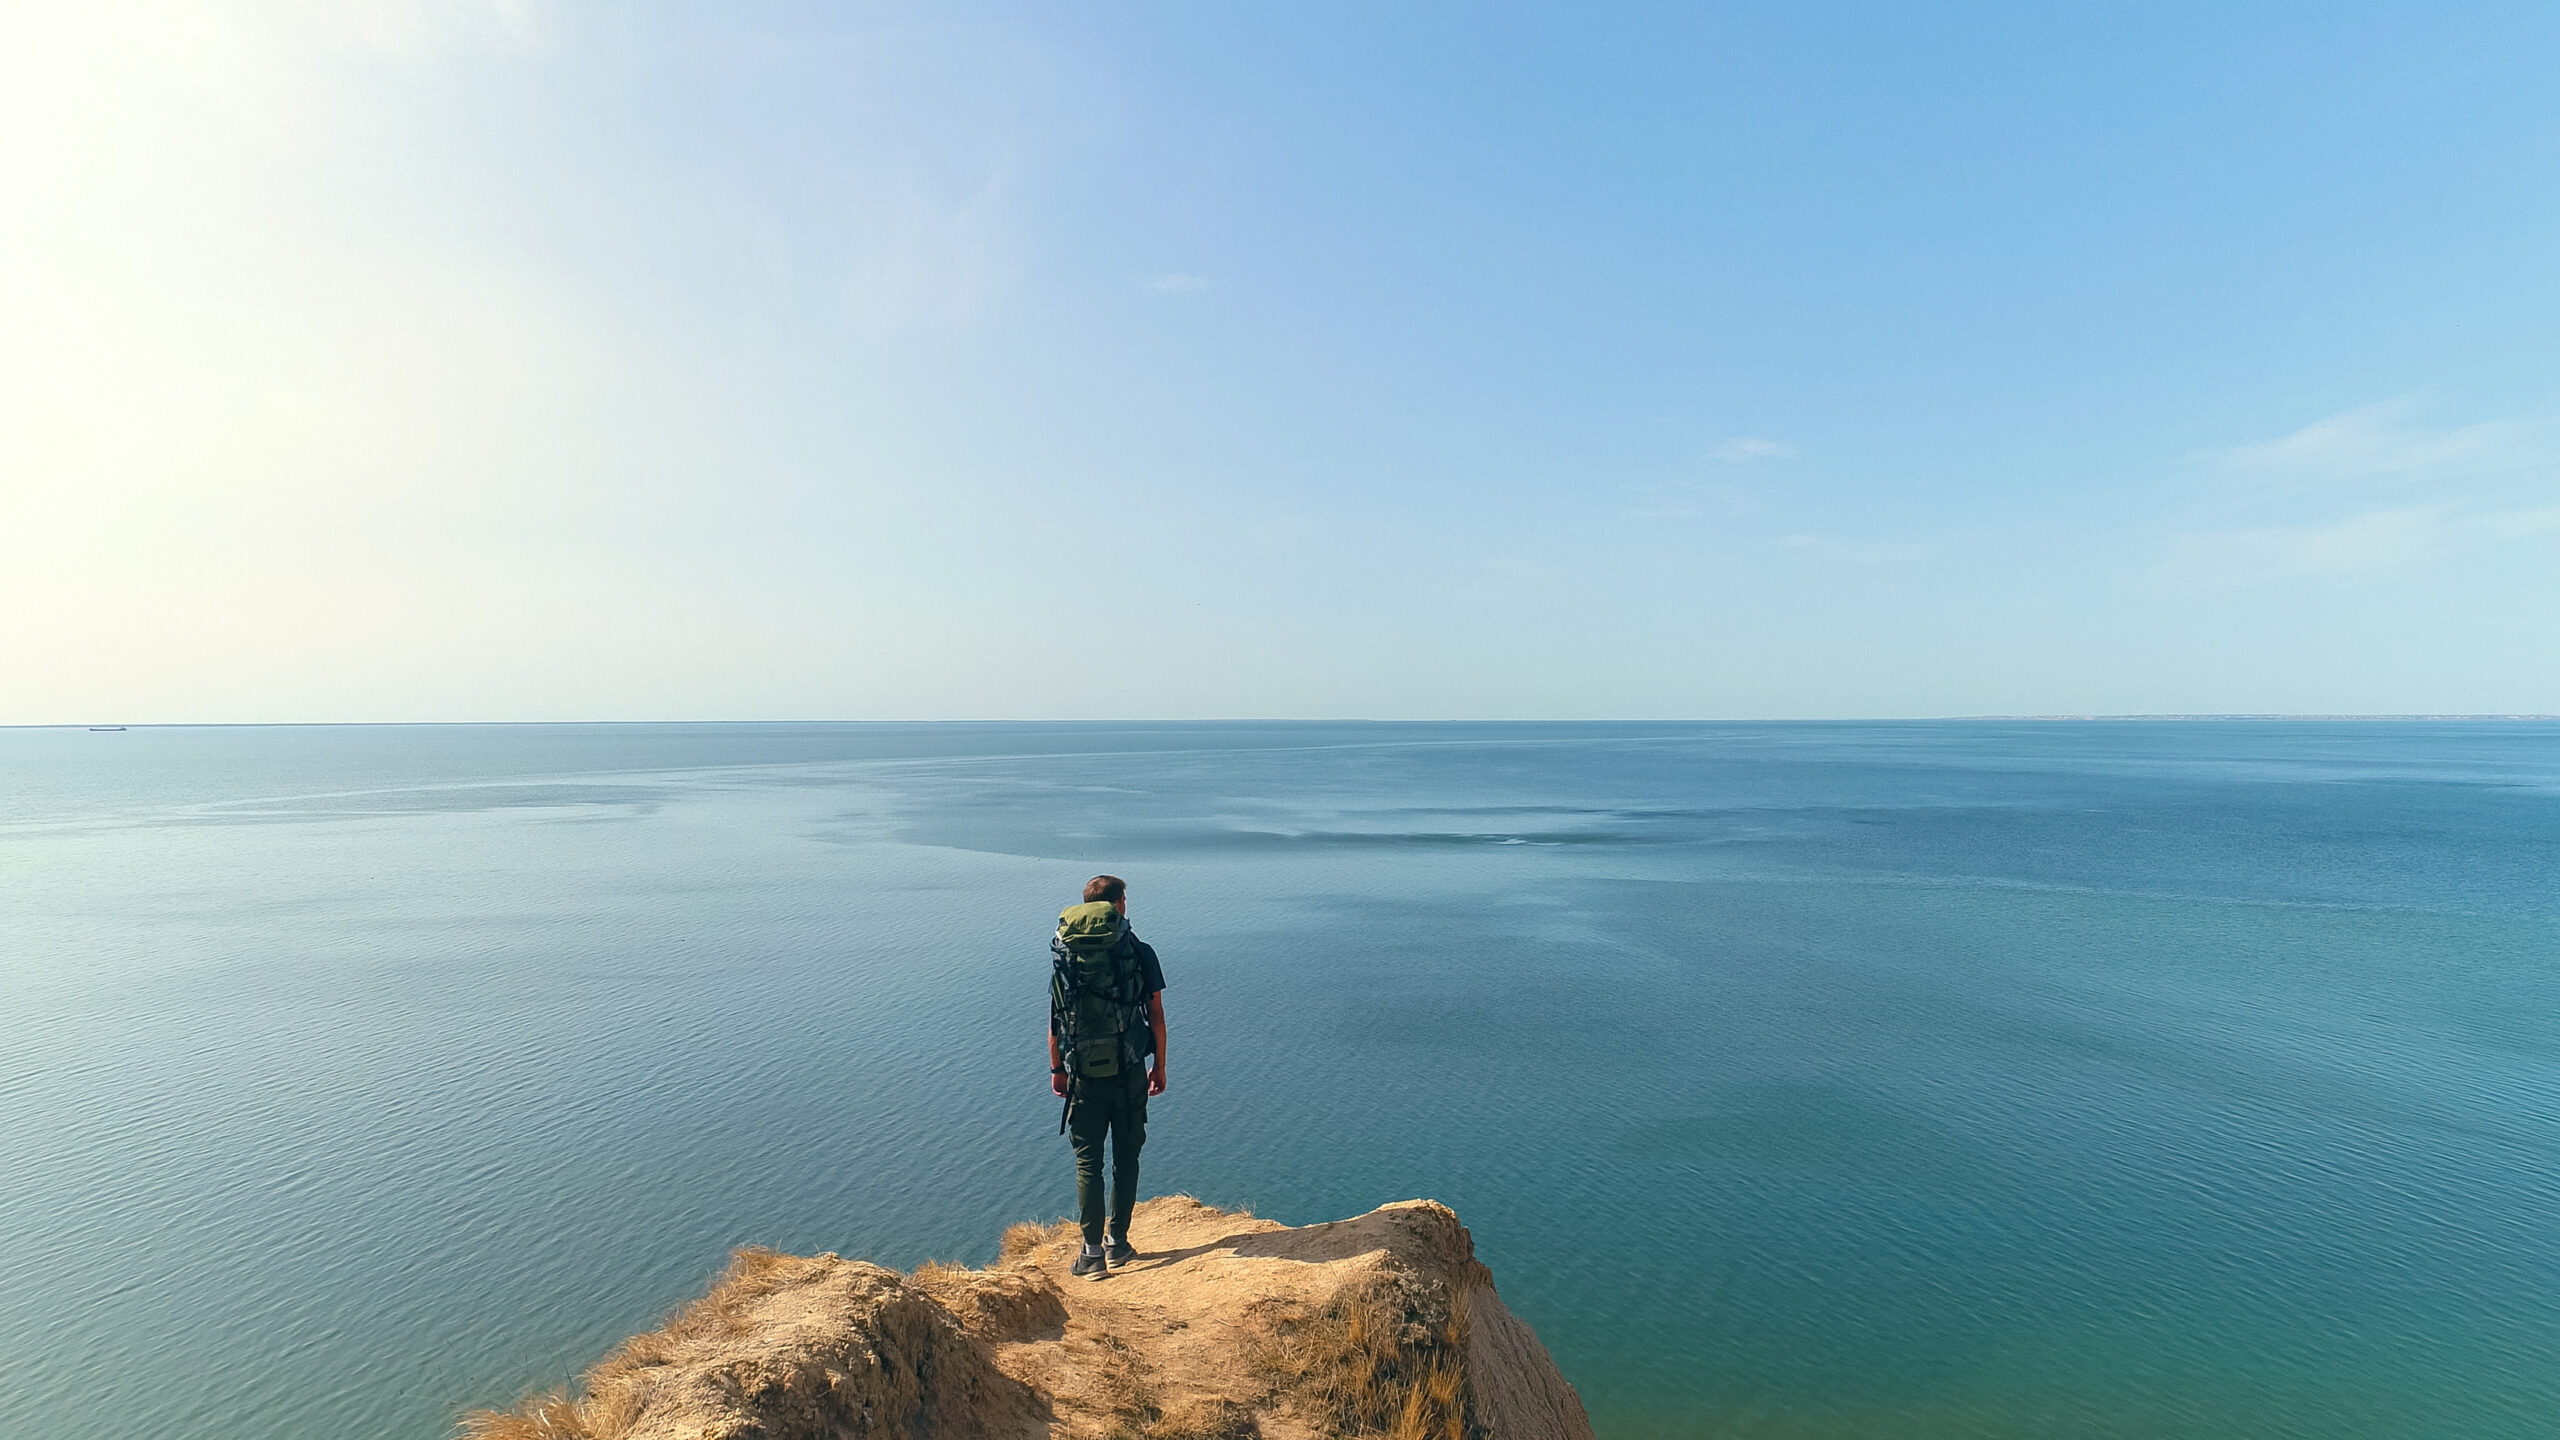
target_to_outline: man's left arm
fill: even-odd
[[[1154,1041],[1154,1065],[1149,1078],[1148,1092],[1150,1096],[1161,1095],[1166,1090],[1167,1078],[1166,1072],[1167,1032],[1161,989],[1150,994],[1148,998],[1149,1018]]]

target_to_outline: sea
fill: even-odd
[[[2502,1440],[2560,1436],[2560,726],[2541,722],[2030,722],[1815,724],[829,724],[0,729],[0,1435],[16,1440],[439,1440],[465,1411],[549,1389],[700,1291],[734,1246],[987,1263],[1005,1224],[1071,1209],[1071,1162],[1045,1072],[1046,936],[1090,874],[1117,873],[1168,977],[1169,1091],[1153,1105],[1144,1187],[1308,1223],[1415,1196],[1448,1202],[1610,1440],[2251,1440]]]

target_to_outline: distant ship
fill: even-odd
[[[112,725],[110,726],[92,726],[86,727],[93,732],[123,732],[129,728],[122,725]]]

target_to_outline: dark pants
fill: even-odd
[[[1143,1072],[1132,1071],[1114,1079],[1078,1082],[1067,1125],[1076,1160],[1078,1201],[1083,1240],[1093,1246],[1104,1241],[1104,1156],[1107,1137],[1112,1167],[1109,1212],[1112,1232],[1126,1239],[1137,1196],[1140,1152],[1145,1139],[1147,1080]]]

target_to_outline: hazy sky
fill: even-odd
[[[0,721],[1077,716],[1828,716],[2151,711],[2560,711],[2560,6],[2439,4],[1250,4],[0,3]]]

